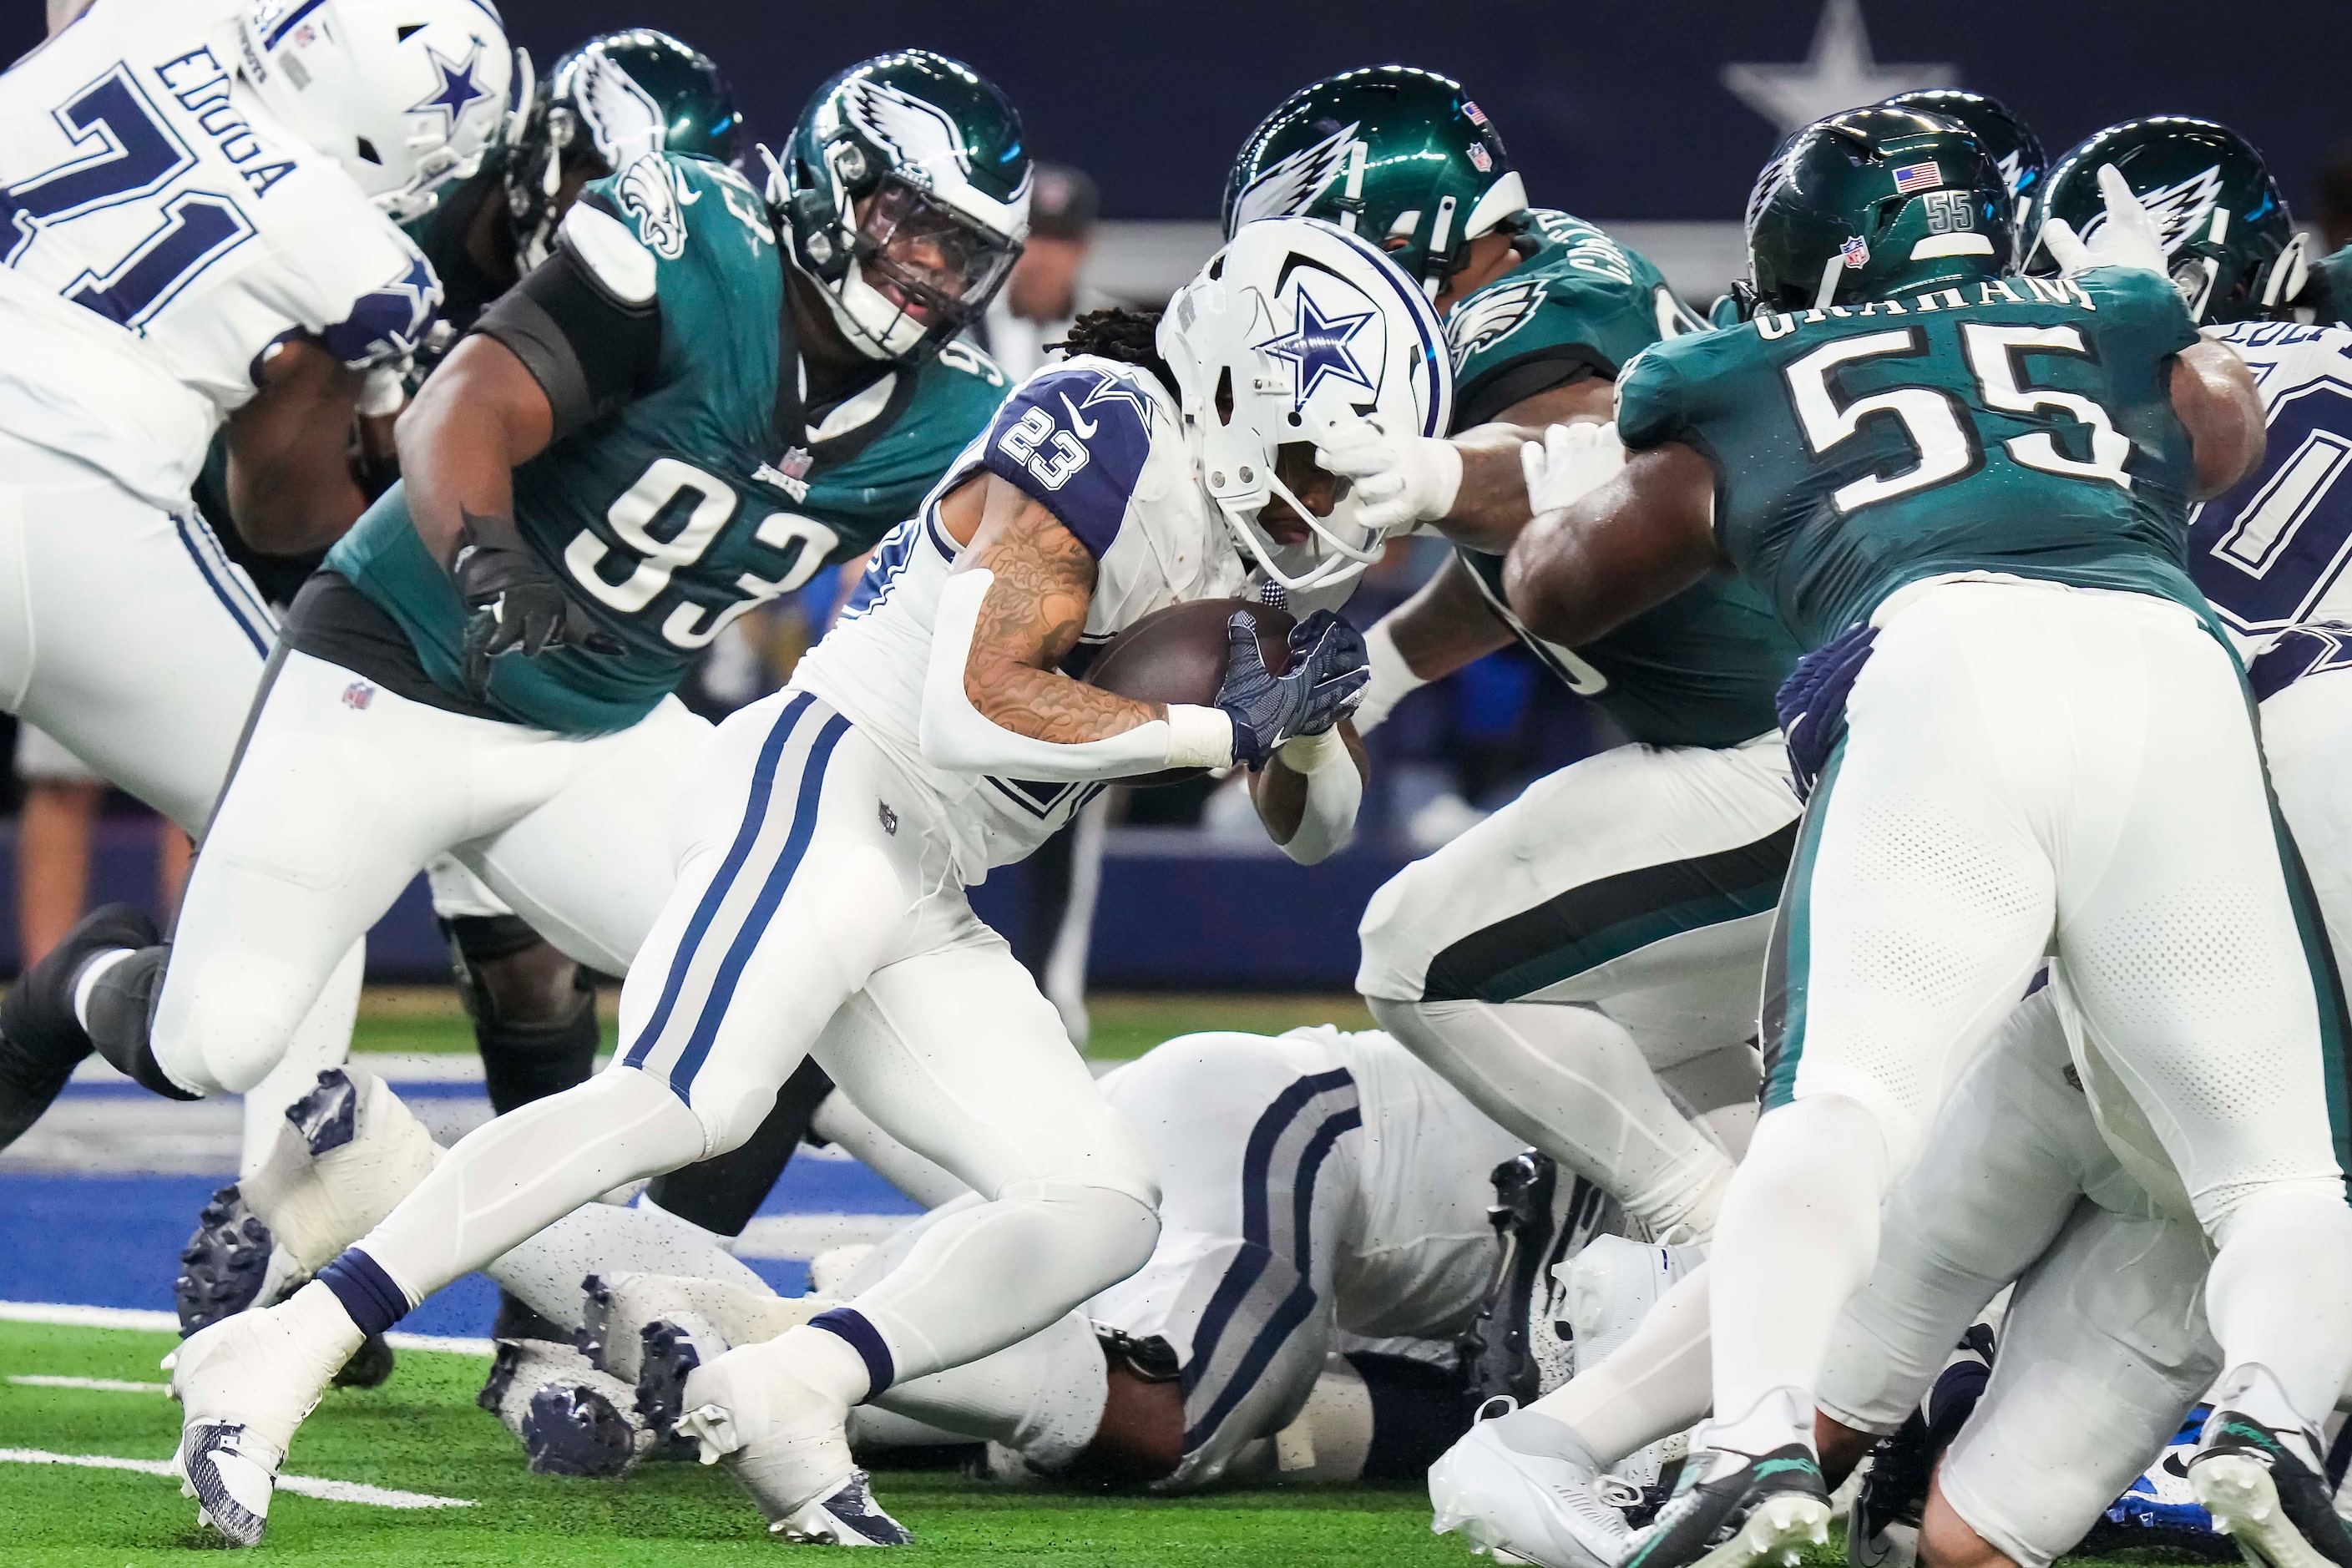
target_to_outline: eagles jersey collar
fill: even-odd
[[[911,399],[918,378],[909,366],[877,365],[878,373],[829,404],[812,407],[807,401],[808,369],[799,348],[794,293],[788,281],[779,315],[777,395],[772,427],[779,454],[753,474],[756,480],[782,489],[797,502],[805,500],[813,475],[848,462],[895,423]]]

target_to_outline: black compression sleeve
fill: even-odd
[[[1517,360],[1457,392],[1455,428],[1463,430],[1491,422],[1519,403],[1542,393],[1597,376],[1613,379],[1613,368],[1598,363],[1572,345],[1564,345]]]
[[[654,384],[662,345],[658,298],[635,306],[615,299],[561,243],[552,256],[486,309],[472,331],[492,337],[516,354],[544,390],[554,415],[554,438],[558,439],[644,394]]]

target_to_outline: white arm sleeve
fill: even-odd
[[[1337,728],[1319,734],[1296,738],[1285,743],[1278,752],[1284,763],[1307,779],[1307,792],[1300,825],[1288,841],[1280,846],[1286,856],[1298,864],[1315,864],[1345,847],[1351,839],[1363,791],[1363,779]]]
[[[945,769],[1046,782],[1081,782],[1134,776],[1176,766],[1226,766],[1232,763],[1232,720],[1217,709],[1171,704],[1170,720],[1154,720],[1116,735],[1086,742],[1056,744],[997,726],[971,704],[965,688],[965,674],[982,603],[994,577],[983,568],[951,575],[940,592],[919,726],[919,742],[925,762]]]

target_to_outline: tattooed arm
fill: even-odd
[[[1134,776],[1171,766],[1225,766],[1234,761],[1234,721],[1221,709],[1130,700],[1068,678],[1055,668],[1078,642],[1097,582],[1096,559],[1050,510],[1000,478],[982,474],[967,482],[942,500],[938,521],[963,548],[940,599],[924,690],[919,742],[926,759],[941,767],[1033,780],[1081,781]]]

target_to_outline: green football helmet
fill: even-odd
[[[1400,65],[1350,69],[1293,92],[1246,140],[1229,177],[1221,212],[1228,240],[1244,224],[1270,216],[1302,216],[1323,218],[1379,246],[1433,299],[1461,262],[1469,241],[1504,227],[1515,232],[1528,205],[1524,185],[1489,121],[1457,81]]]
[[[646,152],[663,150],[734,163],[740,153],[741,121],[731,89],[710,58],[667,34],[648,28],[633,28],[595,37],[563,55],[534,94],[530,94],[508,150],[507,195],[519,264],[526,270],[545,259],[562,215],[557,205],[565,175],[585,167],[590,178],[604,177]]]
[[[828,79],[803,109],[782,158],[761,148],[770,164],[768,196],[789,232],[792,263],[820,289],[842,331],[860,352],[876,360],[898,360],[927,353],[975,321],[1009,274],[1026,235],[1033,172],[1017,110],[992,82],[961,63],[927,49],[881,54]]]
[[[2199,323],[2284,317],[2305,291],[2310,274],[2305,242],[2258,151],[2241,135],[2211,121],[2168,115],[2126,121],[2096,132],[2065,154],[2051,174],[2036,218],[2063,217],[2087,241],[2105,221],[2105,201],[2096,183],[2099,167],[2113,163],[2157,223],[2176,287]],[[2037,227],[2025,268],[2030,273],[2056,271]]]
[[[2028,215],[2049,168],[2044,147],[2033,131],[2000,102],[1986,94],[1949,88],[1917,89],[1899,94],[1884,100],[1888,107],[1918,109],[1956,119],[1974,132],[2001,173],[2011,196],[2012,218],[2021,239],[2032,232]]]
[[[1765,167],[1749,199],[1747,220],[1751,277],[1737,289],[1746,316],[1759,310],[1790,311],[1884,299],[1997,276],[2010,267],[2014,251],[2010,195],[2000,171],[1975,133],[1958,121],[1936,112],[1880,105],[1841,111],[1791,135]]]

